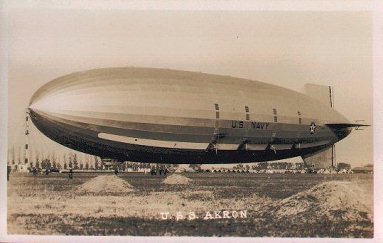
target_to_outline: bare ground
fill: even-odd
[[[8,185],[8,234],[15,234],[103,235],[177,235],[200,236],[269,236],[292,237],[373,237],[372,175],[305,175],[288,174],[284,175],[272,174],[217,174],[205,173],[197,174],[189,173],[183,175],[193,180],[187,185],[169,185],[162,183],[166,178],[140,174],[121,174],[110,182],[114,189],[96,193],[80,190],[90,182],[93,190],[99,182],[101,189],[106,179],[98,179],[96,174],[75,174],[72,180],[68,179],[66,174],[54,174],[34,177],[26,174],[13,174]],[[242,211],[247,211],[247,218],[222,218],[222,211]],[[221,218],[203,219],[208,211],[214,215],[214,211],[221,211]],[[168,212],[169,216],[165,221],[160,213]],[[187,216],[193,211],[196,217],[190,220]],[[178,211],[185,218],[177,220]],[[130,189],[119,188],[121,183]]]

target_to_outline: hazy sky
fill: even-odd
[[[254,11],[140,11],[130,10],[13,8],[9,13],[9,148],[23,146],[24,140],[23,132],[24,112],[33,93],[42,85],[57,77],[73,72],[95,68],[121,66],[158,67],[227,75],[257,80],[274,84],[300,91],[305,83],[333,85],[335,93],[335,108],[351,120],[364,119],[368,124],[372,124],[372,30],[371,17],[368,12],[354,12]],[[372,162],[372,128],[368,128],[363,131],[354,131],[349,137],[337,144],[337,162],[350,162],[354,166]],[[47,151],[56,149],[62,151],[62,147],[41,135],[30,143],[37,148],[45,147]]]

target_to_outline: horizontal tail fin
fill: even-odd
[[[371,126],[366,124],[352,123],[335,123],[333,124],[326,124],[326,126],[331,127],[329,128],[337,130],[341,129],[350,128],[355,128],[356,130],[360,130],[360,127],[366,127]]]

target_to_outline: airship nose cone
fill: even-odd
[[[33,103],[29,105],[28,110],[29,115],[31,118],[33,122],[35,122],[36,116],[39,112],[40,111],[38,107],[36,107]]]
[[[38,114],[41,113],[38,107],[35,102],[34,103],[32,99],[28,108],[29,115],[34,125],[41,130],[43,127],[44,122],[41,120],[43,120],[41,115]]]
[[[56,117],[55,116],[54,114],[58,114],[60,113],[59,108],[60,104],[56,103],[54,99],[52,99],[51,95],[48,94],[39,96],[37,100],[36,96],[32,97],[30,104],[28,108],[30,117],[32,121],[36,126],[40,130],[44,133],[44,131],[49,127],[45,127],[47,126],[47,121],[49,121]],[[37,94],[41,91],[39,90],[34,94]]]
[[[115,72],[98,71],[82,72],[72,74],[58,78],[44,85],[34,93],[30,101],[29,108],[33,123],[44,133],[52,132],[52,130],[63,133],[70,129],[76,128],[76,132],[85,131],[84,127],[89,127],[95,125],[104,125],[105,121],[114,115],[115,120],[121,120],[124,116],[120,115],[132,110],[127,105],[134,99],[139,100],[131,95],[133,87],[124,79],[119,76],[115,78]]]
[[[58,96],[57,94],[53,93],[47,93],[41,95],[36,98],[32,98],[30,102],[29,109],[36,112],[55,112],[60,113],[60,111],[65,110],[65,109],[70,107],[71,103],[75,102],[79,102],[70,98],[72,97],[65,98],[66,94]],[[35,92],[38,93],[39,91]]]

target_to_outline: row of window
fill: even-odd
[[[275,108],[272,109],[274,117],[272,118],[274,118],[274,122],[278,122],[278,120],[277,109]],[[245,106],[246,120],[250,120],[250,113],[249,115],[250,110],[248,106]],[[219,105],[217,104],[215,104],[216,118],[217,119],[219,119],[220,115],[219,117]],[[301,112],[299,111],[297,111],[299,124],[302,124]]]

